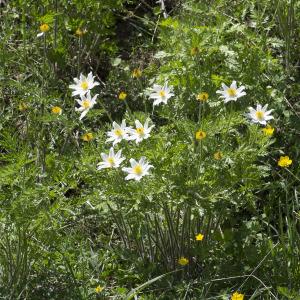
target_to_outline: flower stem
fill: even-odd
[[[99,102],[101,106],[105,112],[111,123],[113,122],[113,120],[110,114],[107,110],[102,102],[101,101]]]
[[[127,100],[124,100],[125,105],[128,112],[131,118],[134,119],[133,114],[128,104]]]

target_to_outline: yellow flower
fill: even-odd
[[[292,160],[288,157],[290,156],[280,156],[280,159],[278,161],[278,166],[283,167],[287,167],[291,165],[292,164]]]
[[[50,30],[50,28],[48,24],[44,23],[45,24],[40,25],[39,30],[40,28],[40,31],[44,33]]]
[[[199,48],[197,47],[193,47],[190,52],[192,56],[194,56],[198,54],[199,52]]]
[[[209,94],[205,92],[202,92],[198,94],[196,98],[199,102],[200,101],[204,102],[208,100]]]
[[[53,114],[61,115],[62,111],[62,109],[58,106],[54,106],[54,108],[53,106],[51,110]]]
[[[80,37],[82,37],[86,32],[86,30],[82,30],[81,28],[77,28],[75,32],[76,35]]]
[[[185,266],[186,265],[190,262],[189,261],[188,259],[184,257],[180,257],[178,261],[178,262],[181,266]]]
[[[223,157],[223,153],[220,151],[218,151],[214,153],[214,159],[217,160],[221,160]]]
[[[20,111],[24,111],[28,109],[28,105],[26,103],[22,102],[21,102],[18,107],[18,108]]]
[[[121,92],[118,97],[120,101],[121,99],[122,101],[126,99],[127,95],[125,92]]]
[[[231,298],[231,300],[243,300],[244,298],[244,294],[241,294],[237,292],[233,293],[233,294]]]
[[[139,68],[135,68],[132,73],[132,77],[134,78],[138,78],[142,76],[142,72]]]
[[[95,292],[98,294],[102,292],[104,288],[105,287],[103,287],[99,285],[95,288]]]
[[[196,237],[196,241],[202,241],[204,237],[204,235],[200,233],[197,235],[196,235],[195,239]]]
[[[196,140],[201,140],[205,138],[206,137],[206,133],[203,131],[200,130],[196,132],[195,136]]]
[[[92,140],[93,138],[93,134],[91,133],[86,133],[82,136],[82,140],[88,142]]]
[[[269,125],[266,126],[266,127],[261,130],[263,131],[265,135],[270,136],[272,136],[274,132],[275,129]]]

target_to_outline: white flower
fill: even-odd
[[[226,86],[223,82],[222,85],[223,90],[219,90],[215,92],[222,95],[219,97],[222,98],[223,98],[225,103],[229,102],[230,101],[235,101],[239,98],[247,94],[246,93],[244,90],[245,88],[246,87],[242,86],[238,88],[237,87],[236,81],[233,81],[229,88],[228,86]]]
[[[126,122],[124,119],[121,124],[122,125],[120,125],[115,122],[113,122],[113,127],[111,131],[107,132],[108,137],[110,137],[105,141],[108,142],[113,142],[113,146],[123,140],[123,139],[128,140],[129,136],[128,135],[129,127],[126,127]]]
[[[152,99],[156,99],[155,100],[153,103],[154,107],[156,105],[158,105],[161,103],[167,104],[168,99],[175,95],[172,93],[173,89],[173,87],[172,86],[168,87],[167,83],[165,83],[164,86],[159,86],[161,85],[154,84],[152,91],[152,92],[149,97]]]
[[[268,104],[266,104],[263,108],[261,104],[257,104],[257,105],[256,109],[255,109],[251,107],[248,108],[250,112],[246,115],[252,119],[250,120],[254,123],[258,123],[264,125],[266,125],[268,120],[274,119],[272,118],[274,117],[270,115],[273,110],[274,109],[267,111]]]
[[[119,150],[115,155],[113,147],[111,147],[108,155],[104,153],[101,153],[101,158],[102,156],[103,161],[98,164],[97,170],[100,170],[106,168],[118,168],[120,165],[125,159],[124,157],[121,157],[121,151],[123,150]]]
[[[76,98],[77,103],[81,106],[79,108],[75,108],[76,111],[82,112],[79,119],[81,120],[88,112],[91,108],[95,105],[98,94],[96,94],[92,99],[89,91],[86,95],[81,95],[81,100],[77,99]]]
[[[134,129],[130,128],[128,131],[130,135],[128,139],[129,140],[135,140],[137,144],[143,140],[148,138],[150,137],[150,133],[154,125],[148,127],[149,120],[148,118],[143,126],[140,122],[140,121],[137,120],[135,121],[136,129]]]
[[[80,78],[74,78],[75,84],[69,85],[69,88],[75,90],[72,92],[72,96],[74,96],[78,95],[82,96],[84,95],[94,87],[100,84],[98,83],[100,82],[94,81],[94,77],[96,77],[92,75],[92,72],[90,72],[87,77],[82,74],[80,74]]]
[[[149,169],[154,166],[148,164],[148,163],[145,158],[146,157],[141,157],[141,158],[138,163],[135,159],[130,159],[131,168],[122,168],[122,170],[128,174],[125,178],[125,180],[136,179],[134,180],[140,181],[141,178],[146,175],[149,175]]]

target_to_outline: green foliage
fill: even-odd
[[[297,67],[298,5],[296,1],[180,1],[164,1],[169,17],[164,19],[162,8],[154,1],[107,0],[103,1],[87,0],[76,1],[58,0],[33,1],[13,0],[0,7],[0,109],[1,113],[0,130],[0,296],[4,299],[170,299],[229,299],[234,291],[242,291],[247,299],[298,299],[300,286],[299,201],[299,105],[297,101],[299,90]],[[150,137],[137,144],[133,141],[123,141],[114,146],[126,159],[121,166],[128,166],[130,158],[146,157],[151,165],[150,174],[139,181],[125,179],[125,173],[119,168],[96,170],[102,153],[108,153],[111,144],[105,141],[112,122],[126,120],[128,126],[135,127],[135,119],[144,123],[149,118],[154,126]],[[96,104],[81,121],[69,88],[73,78],[91,71],[100,84],[92,92],[99,95]],[[272,136],[265,135],[262,125],[253,124],[246,115],[249,106],[268,103],[274,117],[270,124],[276,129]],[[233,80],[244,86],[248,95],[225,104],[216,92],[223,83],[230,85]],[[174,95],[165,105],[153,106],[149,97],[153,84],[165,84],[174,87]],[[277,163],[280,155],[288,155],[293,161],[289,168],[280,168]],[[40,24],[49,24],[49,30],[39,37]],[[197,101],[197,94],[208,93],[207,101]],[[200,130],[207,134],[202,140],[197,139],[195,133]],[[178,261],[182,256],[189,260],[184,267]],[[126,92],[126,101],[118,99],[120,92]],[[56,105],[62,109],[62,114],[52,112]],[[202,241],[195,240],[199,232],[205,236]],[[91,141],[84,138],[87,133],[92,134]],[[100,292],[96,290],[98,286],[105,288]]]

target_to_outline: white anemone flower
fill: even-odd
[[[92,99],[89,91],[86,95],[81,95],[81,100],[77,99],[76,98],[77,103],[81,106],[79,108],[75,108],[75,110],[81,112],[81,114],[79,120],[81,120],[88,112],[91,108],[95,105],[98,94],[96,94]]]
[[[223,98],[225,103],[229,102],[230,101],[235,101],[239,98],[247,94],[246,93],[244,90],[245,88],[244,86],[240,86],[238,89],[237,86],[236,81],[233,81],[229,88],[228,86],[226,86],[223,82],[222,85],[223,90],[217,90],[216,93],[221,94],[220,98]]]
[[[69,85],[69,88],[75,90],[72,92],[72,96],[76,96],[78,95],[82,96],[86,94],[88,92],[94,87],[100,84],[98,83],[100,82],[94,81],[95,75],[94,77],[91,71],[88,75],[89,76],[85,76],[82,74],[80,74],[79,80],[78,78],[74,78],[75,84]]]
[[[125,180],[128,180],[133,179],[139,181],[140,181],[143,176],[148,175],[149,175],[149,171],[152,166],[147,162],[145,157],[141,157],[141,158],[138,162],[134,159],[130,159],[130,161],[131,167],[127,168],[122,168],[122,170],[128,174],[125,178]]]
[[[263,108],[261,104],[257,104],[257,105],[256,109],[255,109],[251,107],[248,108],[250,112],[247,114],[250,118],[253,123],[258,123],[264,125],[266,125],[269,120],[273,119],[273,116],[270,115],[273,110],[274,109],[268,110],[267,111],[268,104],[266,104]]]
[[[150,137],[150,133],[154,125],[153,125],[149,127],[148,126],[150,120],[148,118],[143,126],[139,120],[137,120],[135,121],[136,129],[129,129],[129,133],[130,135],[128,139],[131,140],[135,140],[137,144],[143,140],[148,138]]]
[[[154,107],[155,105],[159,105],[161,103],[167,104],[168,99],[175,95],[172,93],[173,89],[173,88],[171,85],[169,88],[166,82],[163,86],[155,84],[154,85],[152,89],[152,92],[149,97],[155,100],[153,103]]]
[[[119,150],[115,155],[114,150],[114,149],[115,148],[111,147],[108,155],[104,153],[101,153],[101,156],[103,161],[98,164],[97,170],[100,170],[106,168],[117,168],[121,165],[120,164],[126,159],[120,155],[122,154],[122,150]]]
[[[113,127],[111,131],[107,132],[108,137],[110,137],[105,141],[108,142],[113,142],[113,146],[118,143],[122,141],[123,139],[128,140],[129,136],[128,137],[128,133],[130,129],[129,127],[126,127],[126,121],[124,120],[123,119],[121,125],[118,124],[114,121],[112,125],[113,125]]]

